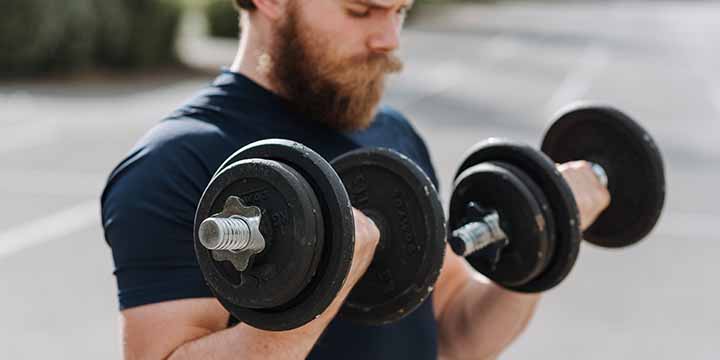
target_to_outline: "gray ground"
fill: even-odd
[[[654,134],[665,155],[669,187],[666,210],[656,231],[645,242],[620,253],[584,245],[578,264],[566,282],[546,295],[529,329],[508,351],[504,358],[601,359],[630,358],[715,359],[720,351],[716,343],[720,330],[717,252],[720,238],[710,227],[720,218],[717,208],[720,152],[720,5],[708,3],[609,3],[594,5],[532,5],[514,2],[500,6],[474,6],[425,13],[425,21],[405,31],[403,47],[408,70],[392,83],[387,101],[405,111],[428,141],[442,184],[443,198],[447,200],[450,178],[465,148],[488,136],[502,136],[537,144],[553,112],[572,100],[584,98],[615,104],[636,117]],[[0,84],[0,190],[3,200],[0,224],[0,359],[68,358],[81,359],[120,358],[115,291],[110,252],[104,242],[98,219],[98,194],[108,172],[145,130],[211,79],[207,75],[161,74],[119,79],[88,79],[59,82],[35,81]],[[207,41],[190,35],[182,48],[190,62],[215,69],[233,56],[233,43]]]

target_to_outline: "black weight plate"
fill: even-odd
[[[495,161],[490,163],[510,171],[514,175],[519,178],[526,187],[530,190],[541,209],[542,217],[536,219],[540,228],[544,228],[544,231],[547,235],[547,239],[549,246],[543,257],[543,261],[541,264],[542,269],[546,269],[551,260],[555,250],[556,244],[556,234],[555,219],[550,204],[542,190],[535,182],[532,178],[519,168],[508,163]]]
[[[613,108],[605,106],[578,105],[563,112],[547,131],[542,144],[542,151],[556,162],[561,163],[574,160],[587,160],[601,165],[608,175],[608,189],[611,195],[611,204],[584,233],[584,239],[599,246],[612,248],[628,246],[642,240],[656,225],[664,205],[665,193],[665,181],[663,161],[659,149],[648,132],[628,116]]]
[[[254,309],[264,309],[282,306],[292,301],[307,286],[315,272],[323,244],[322,219],[318,215],[319,204],[310,186],[297,171],[276,161],[261,159],[249,159],[236,162],[225,168],[211,181],[201,200],[201,208],[210,210],[211,215],[221,212],[228,197],[237,195],[245,206],[257,206],[262,212],[260,228],[266,243],[264,250],[253,257],[253,263],[246,271],[238,272],[230,263],[214,261],[209,250],[202,248],[195,248],[201,259],[201,268],[209,285],[220,298],[237,306]]]
[[[237,306],[219,299],[224,306],[239,320],[261,329],[278,331],[291,329],[304,325],[326,309],[342,286],[350,269],[354,247],[354,221],[350,201],[340,179],[327,161],[310,149],[298,143],[281,139],[268,139],[249,144],[230,156],[220,168],[225,167],[240,160],[257,158],[274,160],[292,167],[307,181],[318,200],[324,237],[322,253],[318,263],[316,273],[309,284],[293,302],[283,307],[260,310],[255,310]],[[196,233],[199,218],[200,212],[196,216]],[[205,210],[204,214],[210,213]]]
[[[571,190],[553,163],[546,155],[526,145],[508,140],[492,138],[479,143],[472,147],[465,157],[457,172],[456,177],[466,169],[476,164],[491,161],[508,163],[519,168],[533,180],[540,188],[549,202],[555,225],[555,246],[552,257],[544,271],[527,284],[513,288],[513,290],[523,292],[541,292],[552,288],[558,284],[568,275],[575,263],[579,250],[580,239],[579,222],[579,213]]]
[[[383,324],[396,321],[413,312],[430,294],[439,274],[444,259],[445,241],[445,225],[444,214],[434,185],[424,172],[411,160],[395,151],[387,149],[374,148],[356,150],[336,158],[331,163],[343,181],[354,206],[372,219],[377,225],[381,233],[381,238],[373,260],[366,273],[350,293],[340,313],[343,318],[367,324]]]
[[[467,221],[463,219],[466,213],[468,203],[473,202],[483,209],[495,210],[499,216],[501,227],[509,239],[509,243],[502,251],[499,262],[495,264],[480,251],[466,256],[466,260],[477,270],[500,285],[511,289],[526,284],[539,275],[547,261],[546,257],[551,248],[540,205],[533,194],[521,179],[505,168],[489,163],[483,163],[471,167],[462,172],[455,182],[450,202],[448,227],[450,232],[465,225]]]

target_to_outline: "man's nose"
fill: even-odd
[[[388,16],[377,22],[377,26],[371,35],[368,40],[368,46],[371,51],[381,53],[389,53],[395,51],[399,46],[399,35],[402,24],[402,20],[394,16]]]

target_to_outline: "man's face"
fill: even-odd
[[[402,64],[393,54],[399,45],[398,35],[403,23],[406,9],[412,0],[290,0],[286,18],[277,31],[274,53],[275,61],[270,77],[275,86],[287,97],[302,114],[339,130],[353,130],[366,128],[371,123],[384,89],[385,75],[402,70]]]

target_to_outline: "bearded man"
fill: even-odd
[[[433,294],[415,312],[396,323],[383,326],[365,326],[334,319],[346,296],[368,267],[380,235],[372,221],[355,209],[356,245],[349,277],[329,308],[316,319],[297,329],[273,333],[233,322],[229,314],[212,295],[202,277],[193,250],[193,223],[195,208],[214,171],[235,150],[254,141],[269,138],[284,138],[303,143],[328,159],[359,147],[378,146],[393,148],[414,160],[438,186],[433,167],[423,140],[399,112],[379,105],[386,75],[401,70],[403,64],[394,56],[405,15],[413,0],[235,0],[243,21],[238,53],[231,67],[186,104],[151,129],[112,172],[102,198],[102,214],[105,236],[112,249],[118,288],[123,350],[125,359],[393,359],[479,359],[496,357],[522,331],[533,314],[539,295],[512,293],[493,284],[466,265],[463,259],[448,251]],[[585,162],[575,162],[560,166],[578,201],[583,227],[589,226],[608,203],[609,196]]]

